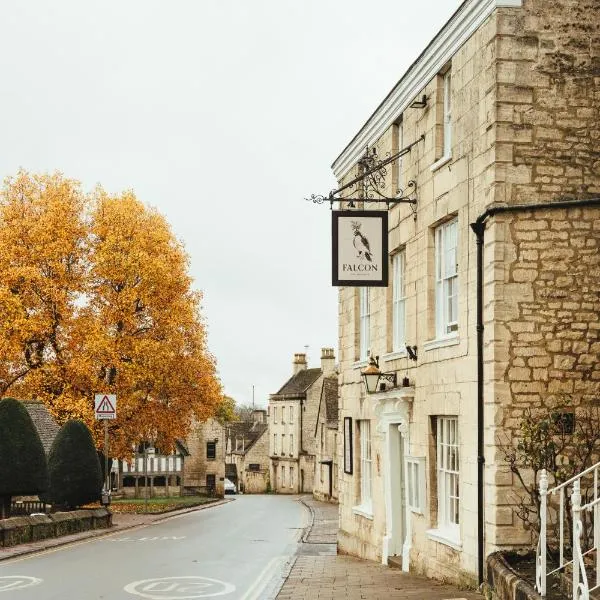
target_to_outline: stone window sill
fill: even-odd
[[[458,532],[449,528],[440,528],[436,529],[432,529],[425,531],[428,538],[439,543],[449,546],[456,550],[462,551],[462,543],[459,538]]]
[[[352,512],[357,515],[361,516],[370,520],[373,520],[372,504],[367,505],[363,503],[362,505],[356,506],[352,508]]]
[[[406,350],[399,350],[397,351],[393,351],[382,356],[381,359],[384,362],[388,362],[399,359],[404,358],[406,358],[407,354]]]
[[[460,343],[460,337],[457,335],[453,335],[451,336],[439,338],[425,342],[423,347],[424,351],[428,351],[433,350],[439,348],[447,347],[457,345]]]
[[[368,366],[368,360],[364,359],[366,360],[361,360],[354,362],[352,368],[355,369],[362,369]]]
[[[431,166],[429,170],[434,171],[440,168],[448,163],[452,160],[452,156],[450,155],[446,155],[444,156],[443,156],[434,163]]]

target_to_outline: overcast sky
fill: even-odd
[[[14,174],[19,167],[36,172],[58,170],[81,181],[87,191],[99,183],[112,193],[131,187],[141,200],[161,210],[189,251],[195,286],[204,292],[203,312],[207,321],[209,350],[215,355],[226,392],[243,403],[251,401],[253,384],[257,406],[265,404],[291,374],[292,353],[308,350],[310,366],[318,366],[321,347],[337,347],[337,292],[331,285],[329,209],[302,200],[312,193],[325,193],[335,186],[330,165],[459,4],[458,0],[212,0],[104,0],[3,0],[0,4],[0,65],[2,74],[0,116],[0,176]]]

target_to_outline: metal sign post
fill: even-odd
[[[109,443],[108,420],[116,419],[117,396],[113,394],[95,394],[94,401],[95,418],[98,420],[104,420],[104,445],[105,467],[105,472],[104,491],[102,500],[103,504],[110,504],[110,473],[108,468],[109,460]]]

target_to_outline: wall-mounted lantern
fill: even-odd
[[[381,372],[379,368],[378,356],[374,357],[370,356],[368,365],[361,373],[368,394],[372,394],[376,392],[397,387],[397,377],[395,372]]]

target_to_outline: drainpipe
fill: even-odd
[[[484,339],[483,306],[483,249],[486,220],[497,214],[532,211],[545,209],[578,208],[592,206],[600,207],[600,198],[592,198],[583,200],[559,201],[531,204],[521,204],[491,207],[485,211],[470,225],[476,236],[477,250],[476,254],[477,286],[476,296],[477,306],[476,312],[477,348],[477,429],[478,479],[478,578],[480,586],[484,579],[484,429],[483,344]]]

